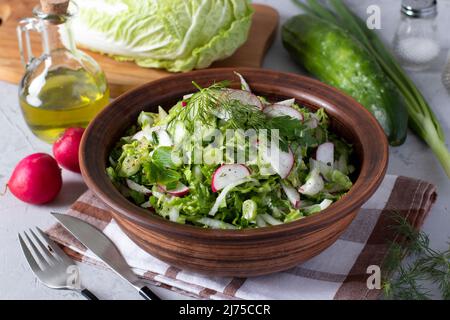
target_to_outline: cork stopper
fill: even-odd
[[[69,0],[40,0],[42,11],[43,12],[47,14],[63,15],[67,13],[68,6],[69,4]]]

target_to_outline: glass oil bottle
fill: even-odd
[[[74,2],[61,0],[41,0],[41,6],[37,6],[33,11],[34,17],[21,20],[17,29],[19,40],[19,45],[22,61],[27,68],[19,87],[19,100],[22,112],[26,122],[33,133],[41,139],[50,143],[56,140],[67,127],[85,127],[98,112],[109,103],[109,91],[105,76],[98,64],[88,55],[77,49],[72,35],[70,23],[77,11],[77,7]],[[29,31],[36,31],[41,35],[43,51],[38,58],[33,57]]]

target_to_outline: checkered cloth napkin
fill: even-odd
[[[368,276],[367,267],[371,265],[381,266],[388,249],[388,239],[394,240],[398,236],[391,227],[393,210],[405,216],[414,227],[419,229],[436,198],[436,188],[429,183],[409,178],[387,175],[379,189],[362,208],[350,226],[333,245],[314,258],[289,270],[265,276],[249,278],[211,277],[173,267],[146,253],[130,240],[120,229],[116,222],[112,219],[107,207],[89,190],[75,202],[67,213],[87,221],[103,231],[116,245],[136,274],[149,282],[187,295],[208,299],[378,299],[382,290],[368,289],[366,283]],[[66,252],[76,260],[96,265],[102,266],[101,262],[66,231],[61,225],[56,224],[48,230],[48,234],[56,241],[61,244]]]

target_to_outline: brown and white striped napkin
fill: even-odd
[[[363,207],[351,225],[333,245],[314,258],[292,269],[270,275],[250,278],[211,277],[176,268],[163,262],[143,251],[126,236],[112,218],[106,206],[89,190],[75,202],[67,213],[87,221],[102,230],[116,245],[136,274],[153,284],[192,296],[209,299],[365,299],[376,299],[380,297],[381,290],[367,288],[367,267],[371,265],[381,266],[388,249],[388,240],[397,238],[395,232],[391,227],[393,210],[404,216],[418,230],[436,199],[436,188],[429,183],[409,178],[387,175],[379,189]],[[48,230],[49,235],[63,246],[66,251],[76,260],[100,266],[102,265],[91,252],[85,248],[58,224]]]

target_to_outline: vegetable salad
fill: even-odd
[[[107,172],[113,182],[123,195],[142,208],[148,208],[150,214],[157,214],[174,222],[220,229],[238,229],[271,226],[289,222],[318,213],[340,199],[352,187],[351,174],[355,169],[350,162],[352,151],[351,146],[329,131],[328,117],[323,109],[313,112],[297,104],[294,99],[273,103],[252,93],[250,87],[242,76],[238,74],[242,85],[241,90],[230,89],[226,82],[215,84],[207,88],[202,88],[193,82],[199,91],[185,96],[167,112],[160,107],[158,113],[142,112],[136,122],[120,140],[110,154]]]

